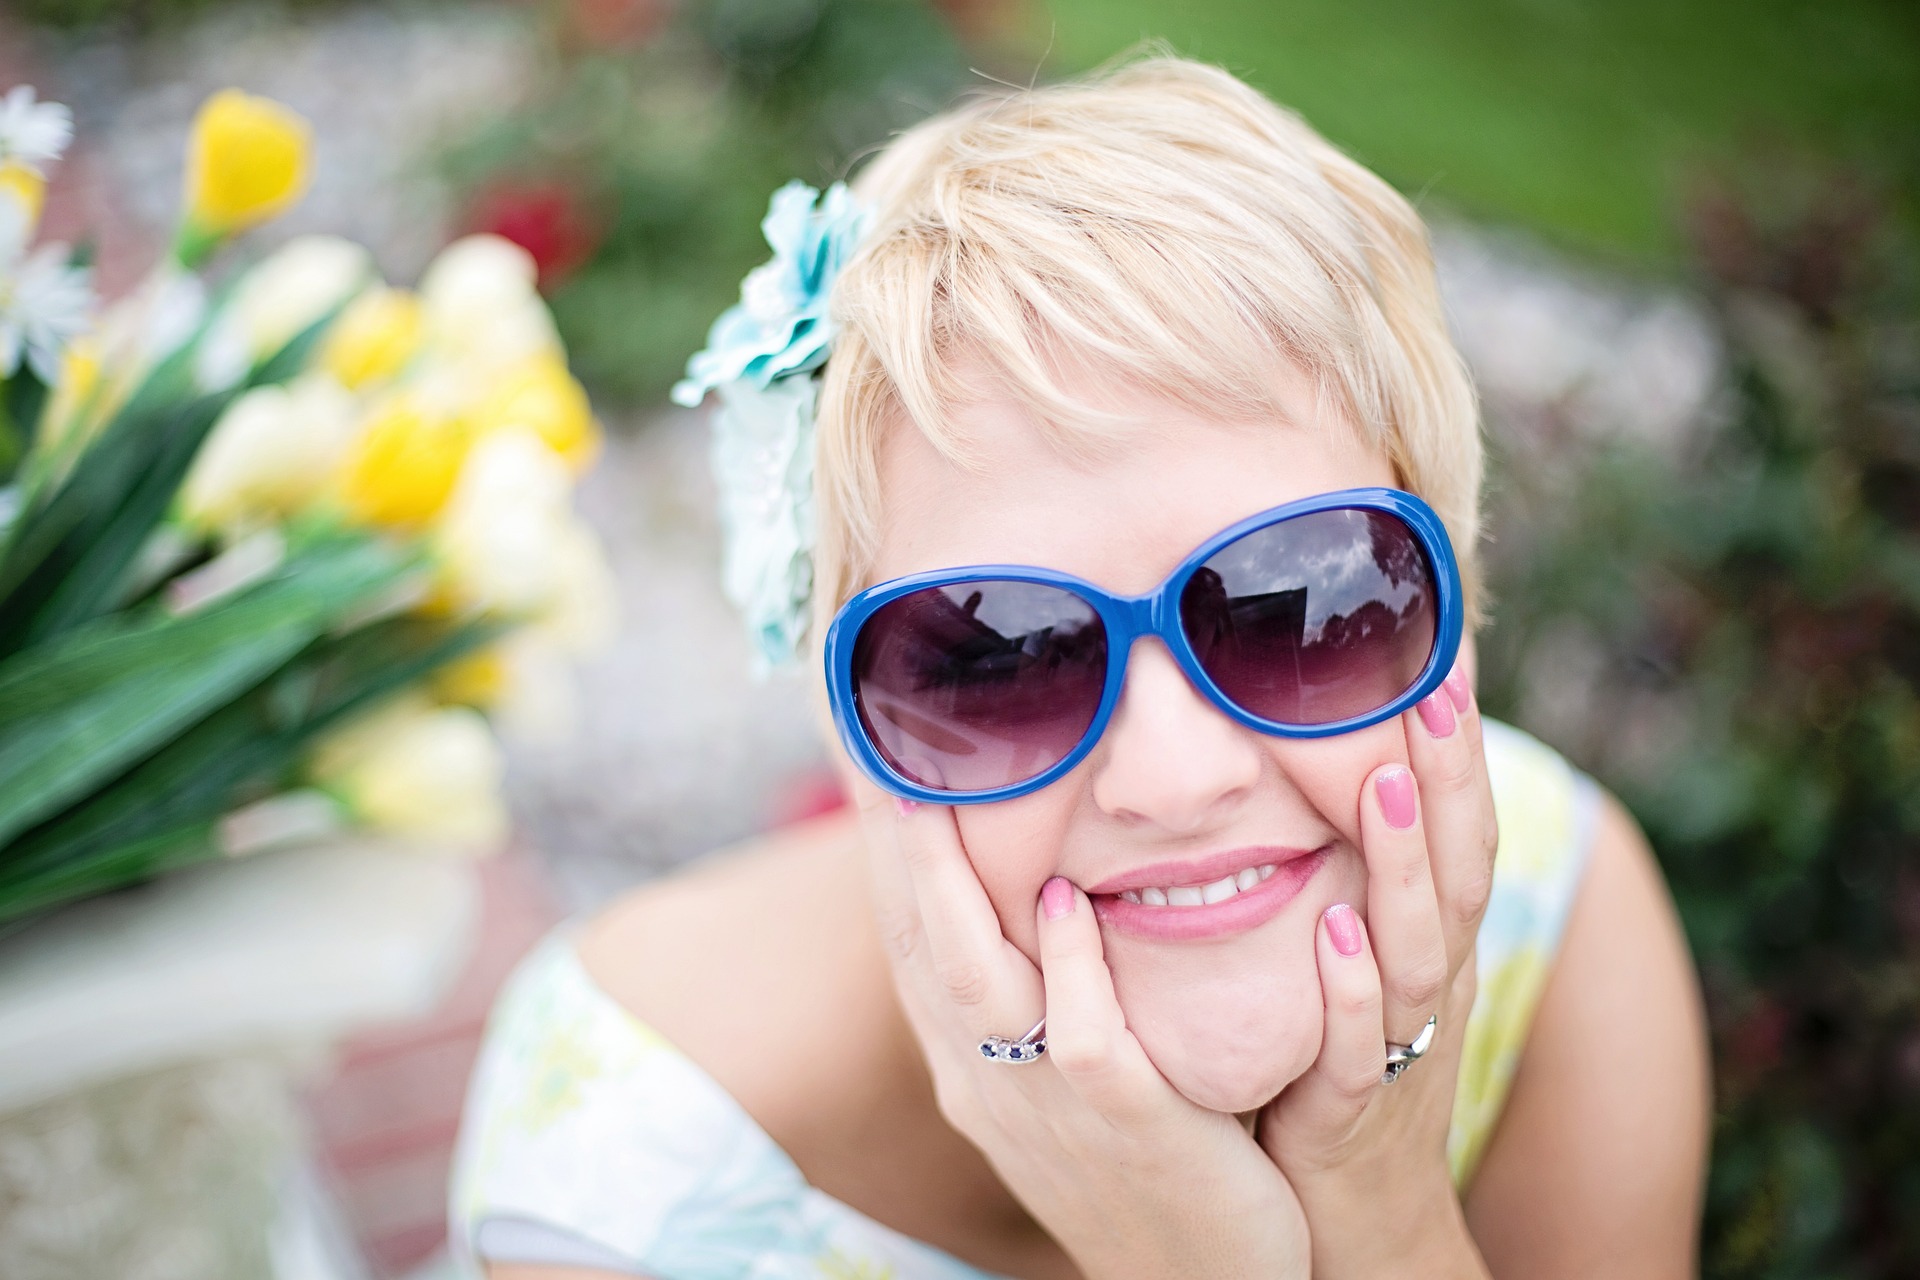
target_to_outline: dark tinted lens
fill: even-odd
[[[1377,511],[1342,509],[1303,515],[1256,531],[1224,547],[1196,572],[1181,594],[1182,626],[1200,662],[1227,696],[1250,713],[1269,720],[1296,725],[1329,724],[1380,709],[1413,684],[1431,656],[1437,623],[1432,570],[1413,532],[1396,517]]]
[[[916,591],[886,604],[864,623],[855,642],[851,673],[859,716],[868,736],[891,766],[924,786],[962,793],[989,790],[1032,778],[1066,756],[1086,733],[1099,706],[1106,675],[1107,637],[1098,614],[1088,602],[1061,588],[1015,581],[976,581]]]

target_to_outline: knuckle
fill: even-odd
[[[1483,864],[1459,886],[1454,903],[1454,908],[1459,924],[1471,926],[1479,920],[1488,906],[1492,890],[1492,873],[1490,865]]]
[[[1351,1106],[1358,1107],[1366,1102],[1378,1086],[1380,1077],[1385,1068],[1384,1053],[1379,1061],[1332,1073],[1329,1077],[1329,1083],[1335,1094]]]
[[[1398,979],[1395,985],[1401,1002],[1416,1009],[1426,1009],[1436,1005],[1447,987],[1450,976],[1444,958],[1428,958],[1421,961]]]
[[[877,923],[880,935],[887,952],[897,961],[904,962],[910,959],[919,947],[922,935],[919,923],[911,912],[898,909],[885,909],[880,913]]]
[[[977,961],[969,958],[951,958],[940,961],[936,969],[938,980],[949,998],[957,1005],[964,1007],[976,1007],[986,1002],[991,984],[987,968]]]
[[[1335,1011],[1344,1019],[1354,1020],[1378,1016],[1381,1008],[1381,996],[1377,987],[1369,985],[1363,988],[1356,988],[1342,991],[1335,999]]]
[[[1111,1061],[1112,1056],[1107,1046],[1099,1036],[1075,1031],[1062,1036],[1049,1031],[1047,1055],[1063,1075],[1081,1078],[1102,1074]]]

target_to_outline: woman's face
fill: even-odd
[[[1307,1069],[1319,1050],[1323,1013],[1314,942],[1319,915],[1337,901],[1364,907],[1358,820],[1363,781],[1377,766],[1408,759],[1399,719],[1340,736],[1310,740],[1270,737],[1236,724],[1193,688],[1160,640],[1148,638],[1133,646],[1117,711],[1094,750],[1070,774],[1026,797],[957,808],[958,829],[1006,937],[1038,964],[1035,906],[1042,884],[1057,874],[1088,890],[1144,873],[1170,888],[1202,884],[1246,867],[1277,866],[1282,889],[1261,894],[1265,909],[1199,937],[1168,936],[1139,910],[1111,912],[1112,895],[1093,893],[1108,963],[1128,1025],[1161,1072],[1193,1102],[1219,1111],[1250,1111]],[[1071,573],[1120,594],[1154,588],[1208,536],[1253,513],[1319,492],[1396,482],[1385,456],[1362,445],[1350,423],[1296,370],[1283,386],[1287,420],[1254,426],[1222,424],[1145,393],[1121,401],[1138,421],[1098,460],[1073,457],[1049,444],[1024,410],[1010,401],[984,401],[958,412],[956,423],[987,464],[977,472],[956,468],[912,428],[893,431],[881,456],[883,519],[874,583],[921,570],[985,563],[1033,564]]]

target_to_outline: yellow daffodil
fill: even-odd
[[[542,353],[524,362],[506,375],[476,407],[473,417],[476,433],[483,435],[501,427],[522,426],[534,432],[578,474],[593,460],[599,445],[599,433],[585,391],[556,353]]]
[[[433,541],[454,606],[504,617],[526,618],[541,613],[559,587],[554,571],[558,553],[574,517],[569,507],[570,476],[561,457],[529,429],[511,425],[478,439],[463,464],[457,485],[433,531]]]
[[[354,408],[349,393],[324,373],[310,373],[285,386],[263,386],[244,393],[227,408],[196,455],[179,495],[180,515],[193,528],[233,530],[296,513],[319,501],[351,438]]]
[[[319,357],[320,365],[345,386],[355,390],[389,380],[406,366],[420,346],[423,331],[422,308],[416,295],[404,289],[384,288],[368,291],[349,305],[329,331]]]
[[[303,194],[309,179],[311,142],[309,125],[302,117],[277,102],[227,88],[207,99],[195,118],[189,140],[184,195],[184,222],[177,251],[183,262],[193,265],[223,239],[280,214]]]
[[[451,852],[486,853],[500,845],[509,825],[501,797],[504,758],[483,716],[468,707],[437,707],[416,696],[404,696],[341,728],[318,746],[308,768],[315,784],[340,800],[353,816],[379,830]]]
[[[364,522],[394,526],[415,526],[430,520],[445,504],[454,487],[471,440],[467,426],[454,418],[429,411],[417,396],[402,391],[375,403],[348,452],[339,476],[339,495],[349,515]]]
[[[510,678],[507,661],[503,653],[497,647],[476,652],[448,664],[437,671],[432,678],[432,689],[445,702],[486,710],[495,705],[506,692]]]

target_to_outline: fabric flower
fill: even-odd
[[[70,109],[61,104],[37,102],[35,91],[31,86],[21,85],[10,90],[0,102],[0,167],[17,164],[44,179],[48,166],[62,155],[74,134]]]
[[[762,390],[745,381],[720,385],[721,406],[714,416],[711,460],[719,492],[724,544],[722,582],[725,595],[745,616],[757,674],[794,660],[805,628],[813,582],[811,556],[815,533],[813,493],[816,381],[809,377],[785,378]]]
[[[709,333],[707,347],[688,362],[687,376],[672,389],[674,402],[690,407],[697,406],[708,391],[729,382],[744,381],[764,390],[785,375],[809,372],[825,362],[832,334],[828,308],[832,285],[859,242],[869,216],[843,184],[835,183],[824,195],[797,180],[776,191],[761,227],[775,256],[744,278],[740,303],[722,314]]]
[[[673,390],[674,401],[692,408],[717,388],[721,403],[713,418],[712,463],[720,492],[720,514],[724,534],[723,589],[746,618],[757,672],[791,661],[797,655],[812,590],[814,423],[818,386],[811,374],[826,361],[833,333],[829,308],[833,283],[857,246],[869,218],[844,185],[835,183],[824,195],[796,181],[775,192],[762,227],[775,256],[745,277],[740,302],[715,321],[705,349],[689,361],[687,375]]]

